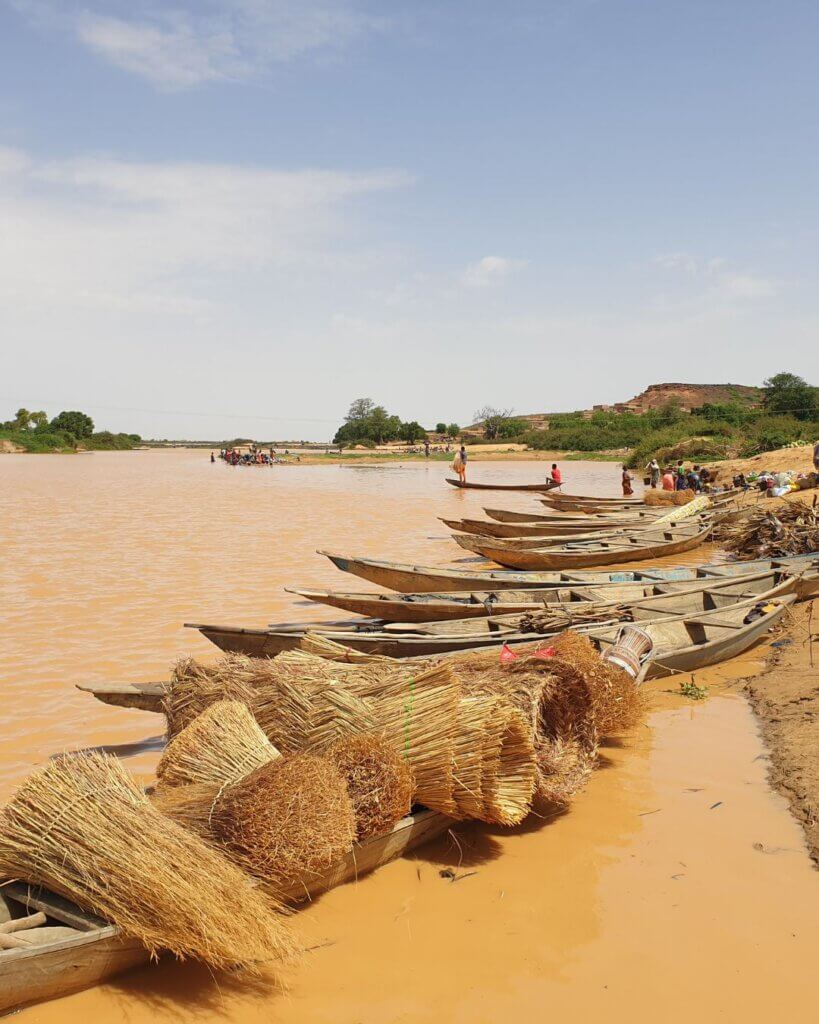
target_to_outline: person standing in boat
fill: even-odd
[[[460,449],[456,454],[452,464],[452,468],[457,474],[462,486],[466,481],[466,474],[467,454],[463,444]]]
[[[659,486],[661,474],[659,464],[656,458],[654,458],[646,465],[645,470],[649,475],[651,488],[655,489]]]
[[[623,494],[626,497],[633,495],[632,482],[633,478],[629,473],[627,467],[623,465],[621,481]]]
[[[559,488],[562,484],[562,474],[557,464],[552,464],[551,471],[551,479],[556,488]]]

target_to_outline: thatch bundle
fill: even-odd
[[[644,502],[647,506],[657,506],[674,505],[679,506],[686,505],[695,498],[695,491],[688,489],[676,491],[669,491],[653,489],[645,491]]]
[[[819,512],[815,498],[812,506],[796,499],[775,503],[771,501],[769,508],[759,507],[738,518],[720,524],[715,528],[714,537],[729,551],[743,559],[783,557],[819,552]]]
[[[172,669],[171,679],[166,688],[163,703],[167,724],[167,734],[169,739],[180,732],[215,701],[232,700],[249,703],[252,698],[252,688],[244,673],[238,670],[237,661],[250,661],[230,654],[212,667],[202,665],[191,658],[180,659]]]
[[[551,643],[556,655],[550,666],[552,672],[566,678],[573,674],[579,674],[588,688],[592,698],[595,724],[600,735],[610,736],[632,728],[644,718],[648,704],[645,693],[630,674],[618,666],[603,659],[589,637],[569,630],[559,635]]]
[[[115,758],[97,753],[63,755],[29,777],[0,815],[0,875],[46,886],[120,927],[125,935],[139,939],[154,955],[166,948],[178,956],[199,958],[217,968],[245,965],[293,953],[293,944],[268,898],[252,887],[246,875],[209,846],[152,807],[143,792]]]
[[[355,814],[344,780],[336,767],[324,758],[303,754],[279,759],[262,766],[224,792],[213,809],[212,822],[214,833],[237,862],[278,891],[284,892],[301,882],[308,882],[331,868],[351,849],[356,836]]]
[[[591,693],[581,678],[568,687],[550,671],[552,662],[524,653],[511,663],[501,663],[496,652],[474,652],[457,657],[455,665],[465,692],[470,695],[493,695],[518,711],[526,724],[526,735],[534,750],[537,776],[536,786],[539,796],[562,802],[568,800],[586,780],[594,765],[598,739],[594,719]]]
[[[179,786],[200,783],[229,786],[259,767],[277,758],[280,752],[271,744],[245,704],[237,701],[222,700],[212,704],[171,740],[159,761],[156,772],[160,786]]]
[[[344,780],[354,809],[356,824],[356,838],[360,842],[371,837],[387,834],[410,811],[414,792],[414,776],[408,762],[401,757],[386,740],[378,736],[363,734],[340,738],[327,748],[325,756],[337,769]]]
[[[149,796],[152,805],[160,812],[211,844],[216,842],[212,827],[212,817],[213,809],[222,791],[222,786],[212,783],[196,783],[190,784],[158,787]]]

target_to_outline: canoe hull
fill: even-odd
[[[496,490],[505,491],[542,492],[550,491],[559,486],[548,480],[542,484],[523,484],[519,485],[507,484],[492,484],[469,482],[462,482],[459,480],[451,478],[446,478],[446,482],[457,488],[464,489]]]

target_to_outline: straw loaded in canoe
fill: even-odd
[[[544,492],[552,490],[560,485],[552,481],[544,481],[543,483],[531,484],[499,484],[468,482],[452,478],[446,478],[446,482],[455,487],[463,489],[470,489],[535,492]]]
[[[667,557],[692,550],[702,544],[711,533],[712,525],[696,523],[689,526],[675,529],[651,530],[640,533],[615,535],[609,540],[578,541],[533,549],[519,549],[505,546],[500,542],[479,542],[471,549],[500,565],[522,570],[568,569],[590,567]]]
[[[12,949],[0,949],[0,1014],[48,999],[56,998],[97,984],[108,978],[149,961],[149,953],[138,940],[124,938],[118,928],[84,911],[66,899],[44,890],[21,883],[10,883],[0,888],[0,922],[5,917],[20,919],[38,912],[45,914],[45,927],[13,933],[31,944]],[[293,887],[282,895],[291,903],[301,902],[341,884],[351,881],[435,838],[449,827],[451,819],[437,812],[422,809],[401,820],[388,834],[371,838],[359,843],[332,868],[321,876]],[[144,705],[147,710],[160,710],[160,699],[157,695],[150,707]]]
[[[303,649],[308,636],[326,637],[357,652],[398,658],[433,655],[497,644],[500,634],[507,643],[522,643],[537,638],[530,632],[521,632],[520,616],[506,615],[479,619],[465,619],[435,624],[395,623],[385,626],[372,622],[340,627],[310,625],[306,628],[264,629],[203,625],[192,626],[222,650],[257,657],[272,657],[284,651]],[[620,601],[551,603],[539,612],[548,622],[548,633],[553,636],[567,628],[586,631],[600,624],[649,618],[654,614],[663,617],[681,615],[692,610],[699,612],[724,604],[743,602],[755,595],[776,596],[793,592],[796,584],[792,576],[772,572],[749,579],[715,581],[707,587],[674,594]]]
[[[374,559],[343,556],[320,550],[340,570],[399,593],[435,593],[472,590],[494,590],[548,588],[570,584],[594,584],[637,581],[654,582],[668,580],[688,580],[762,571],[769,568],[799,567],[810,564],[817,555],[807,555],[771,560],[767,559],[742,562],[711,563],[700,566],[652,567],[630,570],[595,570],[518,572],[499,569],[471,569],[423,566]]]
[[[556,602],[625,601],[669,593],[678,593],[707,586],[710,581],[726,577],[701,575],[687,580],[668,580],[660,582],[606,582],[513,590],[495,590],[407,594],[387,593],[339,592],[293,588],[286,589],[311,601],[387,622],[427,622],[469,618],[483,618],[500,614],[538,611]],[[819,567],[819,554],[802,568],[793,570],[798,576],[798,585],[806,594],[819,592],[816,571]],[[761,572],[768,572],[774,563],[746,563],[763,566]],[[750,571],[747,575],[738,573],[730,578],[749,578],[755,574]],[[739,570],[740,565],[730,565]]]

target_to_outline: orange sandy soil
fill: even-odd
[[[793,611],[793,620],[779,646],[773,648],[767,672],[747,682],[746,690],[761,724],[764,739],[770,751],[769,777],[772,785],[788,799],[792,812],[803,827],[811,855],[819,866],[819,698],[819,614],[815,614],[815,601],[796,607]]]

